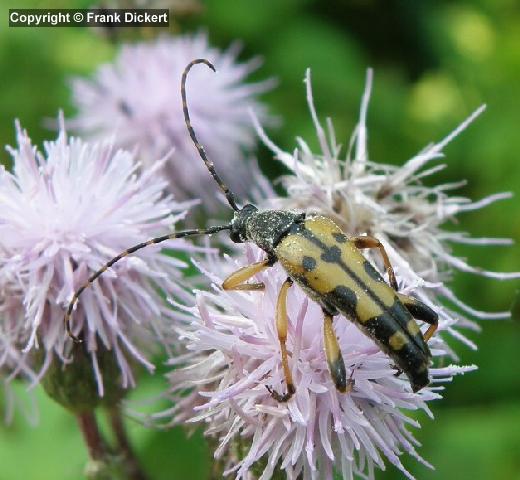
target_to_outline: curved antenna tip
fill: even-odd
[[[208,60],[204,58],[200,58],[191,62],[193,65],[202,63],[209,67],[213,72],[216,72],[216,69],[214,65]]]
[[[204,148],[197,138],[197,137],[191,122],[186,95],[186,82],[188,73],[194,65],[203,63],[215,72],[216,70],[212,63],[208,60],[203,58],[199,58],[192,61],[188,64],[183,72],[181,80],[181,89],[182,107],[186,126],[191,139],[207,169],[225,196],[231,208],[235,211],[239,211],[234,195],[227,185],[225,184],[217,173],[214,165],[208,158],[204,149]]]

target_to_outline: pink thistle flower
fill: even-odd
[[[169,196],[164,196],[165,183],[157,175],[161,162],[142,174],[137,173],[138,165],[130,152],[114,149],[110,143],[87,143],[77,138],[67,137],[62,118],[57,140],[44,143],[45,153],[40,153],[17,123],[17,148],[7,147],[13,159],[13,171],[0,170],[0,236],[2,285],[16,281],[24,314],[18,316],[14,336],[17,346],[27,352],[44,347],[44,363],[36,381],[45,373],[55,355],[64,362],[69,362],[71,342],[64,330],[63,315],[74,291],[85,282],[89,275],[127,247],[144,239],[169,232],[173,224],[184,217],[189,204],[176,202]],[[148,248],[140,254],[121,261],[84,292],[73,317],[72,332],[83,337],[97,379],[99,396],[103,396],[103,382],[96,355],[99,348],[112,351],[121,373],[121,387],[126,388],[136,385],[131,364],[139,363],[150,371],[155,367],[145,356],[154,350],[157,342],[168,344],[168,329],[163,319],[172,317],[172,312],[162,300],[157,288],[183,295],[179,285],[180,271],[184,263],[170,256],[157,254],[157,249]],[[171,241],[163,246],[192,252],[194,247],[182,241]]]
[[[256,136],[247,111],[252,107],[265,120],[265,109],[255,97],[272,87],[272,81],[245,84],[246,77],[259,67],[259,59],[254,59],[246,63],[237,63],[238,45],[233,45],[225,52],[209,46],[206,33],[175,37],[162,37],[154,41],[124,46],[114,63],[101,66],[92,80],[74,79],[72,86],[78,113],[70,124],[85,135],[100,136],[116,133],[116,146],[130,149],[137,146],[142,162],[150,164],[174,150],[164,168],[170,189],[180,197],[201,198],[205,207],[214,211],[218,206],[214,199],[214,186],[194,148],[185,127],[180,96],[181,75],[186,65],[195,58],[209,58],[216,67],[217,74],[203,68],[193,70],[186,88],[193,124],[210,157],[221,159],[220,172],[229,179],[230,186],[239,194],[245,194],[253,182],[252,166],[244,161],[244,150],[250,152],[256,143]]]
[[[263,206],[320,213],[331,218],[349,235],[370,235],[379,239],[385,246],[403,293],[412,292],[420,300],[437,311],[440,318],[438,331],[447,331],[474,350],[477,346],[453,327],[457,326],[475,330],[480,329],[469,317],[484,319],[509,318],[509,312],[486,312],[475,310],[457,297],[448,285],[455,270],[503,280],[520,278],[520,272],[491,272],[468,264],[465,259],[453,256],[450,243],[461,243],[479,246],[494,245],[509,245],[513,241],[503,238],[472,238],[467,233],[444,230],[444,226],[455,219],[457,215],[482,208],[497,201],[511,198],[511,192],[494,194],[478,201],[450,194],[466,182],[460,182],[428,187],[421,180],[445,168],[446,164],[429,165],[434,161],[444,157],[443,149],[485,110],[485,105],[479,108],[451,133],[438,143],[432,143],[401,166],[371,162],[368,154],[366,117],[372,86],[372,70],[368,70],[365,89],[362,99],[359,121],[352,135],[345,158],[340,158],[342,147],[337,143],[332,120],[327,118],[326,129],[321,124],[314,106],[309,69],[305,78],[308,105],[320,145],[320,153],[314,153],[304,139],[298,138],[298,145],[293,153],[284,152],[268,138],[257,119],[253,118],[258,133],[266,145],[291,173],[281,178],[288,196],[269,199]],[[362,253],[384,273],[381,258],[376,252],[367,250]],[[446,301],[456,308],[445,306]]]
[[[441,397],[442,383],[477,367],[451,365],[441,368],[434,365],[429,369],[431,385],[415,394],[404,376],[396,377],[393,362],[349,320],[341,315],[335,318],[335,328],[341,350],[354,387],[350,394],[339,393],[331,380],[323,348],[323,312],[296,286],[291,287],[288,298],[289,330],[287,346],[297,393],[286,403],[277,403],[266,388],[284,391],[283,374],[275,322],[277,296],[288,274],[277,264],[254,279],[266,284],[265,292],[227,292],[220,289],[221,281],[237,267],[210,257],[200,268],[213,282],[213,292],[197,292],[195,307],[177,306],[193,316],[192,325],[180,325],[176,329],[189,352],[170,362],[177,367],[169,376],[174,407],[158,415],[174,423],[196,422],[205,426],[207,432],[218,444],[215,454],[238,479],[258,478],[268,480],[276,470],[282,469],[289,479],[332,479],[336,471],[344,478],[373,478],[375,467],[383,469],[385,457],[408,478],[413,478],[400,460],[405,451],[428,467],[416,450],[418,443],[408,428],[420,425],[406,414],[415,410],[424,410],[432,417],[427,402]],[[264,142],[292,172],[283,178],[289,196],[263,201],[263,206],[324,214],[339,223],[347,235],[369,234],[380,239],[387,249],[403,293],[411,293],[440,315],[439,331],[446,331],[474,347],[455,327],[478,328],[469,318],[441,305],[441,299],[447,299],[471,316],[483,318],[503,318],[508,314],[477,312],[457,299],[446,285],[454,269],[473,272],[500,279],[518,278],[520,274],[485,272],[471,267],[451,254],[449,242],[457,241],[477,244],[510,243],[503,239],[470,239],[466,234],[443,231],[443,224],[459,213],[479,208],[511,194],[491,196],[479,202],[447,195],[454,185],[426,187],[419,180],[443,167],[423,168],[427,163],[442,156],[442,149],[480,113],[481,108],[444,140],[427,148],[402,167],[377,164],[369,161],[366,146],[366,114],[371,86],[370,71],[361,109],[361,119],[354,133],[346,160],[339,160],[340,149],[329,120],[327,135],[318,120],[313,104],[309,73],[306,78],[308,101],[322,151],[316,155],[301,138],[294,154],[284,152],[271,142],[257,123],[257,129]],[[457,356],[437,334],[429,343],[434,360],[441,356]],[[246,260],[238,262],[242,267],[265,257],[256,246],[248,246]],[[384,273],[379,256],[367,251],[367,257]],[[237,455],[237,444],[244,447]]]
[[[278,264],[253,280],[266,283],[265,293],[225,292],[219,287],[225,277],[239,266],[257,261],[265,255],[256,247],[248,246],[246,259],[236,262],[209,257],[200,269],[213,281],[213,292],[197,291],[196,306],[182,308],[194,317],[190,326],[177,326],[176,331],[189,352],[170,361],[178,367],[168,375],[174,407],[156,416],[170,419],[171,423],[196,422],[205,426],[207,434],[219,442],[214,457],[226,459],[227,474],[233,473],[237,479],[250,479],[249,472],[259,461],[262,467],[259,479],[268,480],[277,468],[283,469],[289,479],[332,479],[334,470],[349,478],[356,474],[372,479],[375,466],[384,470],[384,457],[412,479],[399,458],[404,450],[429,467],[416,451],[417,442],[408,428],[420,425],[406,415],[407,411],[424,410],[432,417],[427,402],[440,398],[441,382],[450,382],[453,376],[476,368],[453,366],[429,369],[433,384],[414,395],[406,377],[395,377],[396,370],[390,359],[352,323],[342,316],[335,317],[335,328],[346,366],[355,386],[350,394],[338,393],[331,379],[323,349],[323,314],[321,308],[309,299],[300,288],[292,286],[288,296],[289,331],[287,347],[297,392],[288,403],[279,403],[272,398],[266,385],[282,391],[284,386],[275,321],[277,295],[288,274]],[[229,459],[236,443],[246,446],[241,458]],[[433,356],[445,355],[446,349],[433,348]]]

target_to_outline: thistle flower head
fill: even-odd
[[[335,330],[348,373],[355,386],[350,394],[338,393],[331,379],[323,349],[323,312],[297,285],[290,288],[288,300],[289,325],[287,347],[296,393],[287,403],[277,403],[270,395],[267,386],[283,392],[284,382],[275,318],[278,293],[288,273],[278,264],[253,279],[265,283],[265,292],[226,292],[219,289],[222,280],[234,269],[229,259],[221,261],[209,257],[200,267],[214,283],[214,292],[198,292],[195,307],[184,309],[193,316],[193,323],[177,327],[179,337],[187,344],[188,353],[171,362],[178,367],[170,374],[171,394],[176,404],[161,415],[176,423],[188,421],[202,423],[218,445],[215,454],[238,479],[270,479],[276,470],[283,470],[289,479],[332,479],[336,471],[344,478],[374,478],[374,468],[384,468],[384,458],[401,470],[406,477],[413,478],[401,461],[401,453],[406,452],[428,466],[415,449],[418,444],[409,429],[419,424],[406,413],[415,410],[423,410],[430,414],[427,402],[440,397],[443,382],[450,382],[453,376],[476,368],[453,365],[438,369],[435,359],[440,356],[457,357],[438,333],[429,343],[434,361],[429,370],[431,385],[414,394],[407,379],[397,374],[391,360],[343,314],[335,318]],[[439,170],[438,165],[429,168],[425,165],[441,156],[443,148],[480,113],[481,108],[444,140],[428,147],[402,167],[377,164],[369,160],[367,152],[366,114],[371,85],[370,71],[359,120],[345,160],[341,159],[330,120],[327,135],[319,122],[313,105],[309,73],[306,78],[308,101],[322,151],[316,155],[301,138],[294,154],[284,152],[271,142],[257,122],[259,135],[291,172],[283,178],[288,196],[264,201],[264,206],[318,213],[331,217],[350,235],[370,234],[382,241],[395,269],[401,293],[411,293],[440,314],[439,331],[446,331],[473,346],[455,327],[477,327],[470,319],[440,303],[445,297],[465,312],[477,317],[500,318],[507,314],[478,312],[458,300],[446,285],[453,269],[478,272],[490,277],[515,278],[519,275],[478,271],[451,254],[448,242],[455,241],[483,244],[509,242],[495,239],[471,239],[462,233],[448,233],[441,227],[458,213],[478,208],[510,194],[501,194],[476,202],[448,195],[453,185],[427,187],[420,182],[422,178]],[[247,246],[247,259],[236,262],[242,266],[265,257],[256,247]],[[384,273],[379,253],[366,252],[370,260]]]
[[[304,139],[298,138],[298,145],[293,154],[283,151],[267,137],[258,120],[254,119],[257,130],[263,141],[289,170],[289,174],[281,178],[288,195],[268,200],[264,204],[278,208],[320,213],[330,217],[341,226],[347,235],[370,235],[377,238],[384,244],[396,273],[401,292],[407,293],[411,291],[421,300],[438,311],[440,316],[440,330],[447,330],[472,348],[476,348],[474,344],[459,332],[453,329],[454,324],[473,329],[479,328],[464,315],[480,318],[507,318],[508,312],[493,313],[477,311],[455,296],[448,286],[454,270],[475,273],[491,278],[506,279],[519,278],[519,273],[490,272],[470,265],[463,259],[454,256],[451,251],[451,243],[463,243],[475,245],[511,244],[511,239],[495,238],[472,238],[467,233],[444,230],[444,226],[461,213],[479,209],[499,200],[510,198],[511,194],[507,192],[492,195],[475,202],[451,193],[466,182],[459,182],[433,186],[424,185],[421,180],[445,168],[446,164],[433,164],[434,161],[444,157],[443,149],[472,122],[486,107],[480,107],[451,133],[438,143],[432,143],[401,166],[372,162],[369,157],[367,142],[368,137],[366,119],[372,84],[372,71],[369,69],[361,105],[359,121],[352,135],[347,153],[342,155],[342,147],[337,143],[332,121],[327,119],[326,129],[321,124],[314,106],[310,74],[308,70],[305,78],[307,99],[320,147],[319,153],[314,153]],[[365,251],[366,256],[384,272],[382,262],[378,252]],[[442,300],[446,300],[458,310],[440,306]]]
[[[235,262],[210,258],[200,267],[214,283],[214,292],[198,292],[195,307],[186,309],[195,318],[189,327],[178,327],[179,336],[190,352],[170,362],[183,365],[170,372],[171,393],[176,405],[159,416],[173,418],[172,422],[197,422],[206,426],[206,433],[217,440],[216,458],[224,457],[227,471],[240,479],[249,479],[253,469],[262,480],[270,479],[275,469],[283,469],[289,479],[332,479],[335,470],[346,478],[359,474],[372,479],[374,467],[384,468],[384,457],[411,478],[399,457],[404,450],[428,466],[415,450],[417,443],[409,429],[419,424],[405,415],[407,411],[423,410],[430,414],[427,402],[440,397],[438,383],[473,367],[462,368],[453,366],[430,369],[433,385],[414,395],[406,378],[395,376],[396,370],[389,358],[351,322],[342,315],[335,318],[335,329],[349,375],[354,384],[351,394],[338,393],[332,382],[323,350],[323,313],[320,307],[309,299],[299,287],[293,285],[288,296],[289,331],[287,343],[296,392],[288,403],[279,403],[272,398],[266,386],[282,391],[285,387],[275,320],[278,291],[288,274],[278,264],[253,280],[265,282],[265,293],[224,292],[217,286],[234,268],[260,260],[265,254],[256,247],[249,246],[245,259]],[[434,356],[446,353],[440,349],[433,349]],[[236,445],[244,445],[243,450],[237,453]],[[187,388],[193,393],[184,397]]]
[[[165,169],[171,190],[179,195],[202,198],[205,207],[214,210],[217,205],[214,201],[215,188],[188,135],[184,121],[180,92],[181,76],[186,65],[195,58],[207,58],[216,66],[217,75],[205,67],[193,69],[186,87],[191,118],[200,140],[211,158],[219,159],[219,170],[238,194],[246,193],[252,182],[251,168],[243,161],[245,150],[249,151],[255,145],[256,137],[247,112],[251,107],[265,119],[265,109],[257,100],[257,95],[270,88],[271,82],[245,83],[247,76],[258,68],[258,58],[243,64],[237,61],[238,47],[234,45],[224,52],[210,46],[206,35],[202,33],[195,35],[160,38],[151,42],[124,46],[114,63],[101,66],[91,80],[77,79],[73,81],[74,100],[78,109],[77,117],[70,124],[87,135],[105,135],[116,131],[117,146],[127,148],[137,147],[143,161],[150,164],[173,150]]]
[[[137,174],[138,165],[131,153],[114,149],[110,143],[88,143],[76,138],[68,138],[62,121],[58,138],[45,144],[45,152],[41,153],[32,143],[26,132],[17,124],[18,147],[8,148],[13,160],[13,171],[0,170],[0,240],[2,286],[15,282],[21,295],[3,299],[3,306],[17,312],[16,319],[8,324],[18,347],[28,352],[43,346],[44,361],[41,373],[45,372],[54,355],[67,363],[71,342],[65,333],[63,315],[74,291],[107,261],[130,246],[150,237],[166,233],[175,221],[183,217],[188,206],[163,195],[165,183],[158,178],[156,171],[161,164],[143,174]],[[122,387],[134,385],[131,363],[137,362],[153,370],[144,353],[151,350],[151,339],[161,339],[167,331],[159,319],[170,314],[157,291],[159,287],[181,293],[177,283],[182,262],[149,248],[138,255],[121,261],[85,290],[74,314],[72,328],[75,334],[83,337],[97,379],[99,394],[103,395],[103,383],[95,352],[102,350],[110,351],[119,367]],[[177,241],[164,245],[173,248],[190,250],[189,244]],[[19,305],[6,307],[16,297]],[[5,316],[2,324],[7,327]]]

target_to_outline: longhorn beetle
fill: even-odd
[[[289,289],[295,282],[315,301],[322,307],[324,318],[324,348],[331,376],[338,391],[349,392],[353,384],[347,377],[345,365],[333,327],[333,317],[341,313],[351,320],[393,360],[400,371],[406,373],[414,393],[429,384],[428,368],[431,357],[427,342],[437,329],[438,316],[432,309],[416,299],[397,292],[398,287],[394,272],[384,247],[379,240],[370,236],[347,237],[331,219],[318,215],[308,216],[303,213],[281,210],[261,210],[249,203],[239,208],[234,195],[216,172],[213,162],[209,160],[192,127],[186,99],[186,78],[191,68],[198,64],[204,64],[215,72],[214,66],[207,59],[196,59],[189,63],[182,74],[181,93],[184,118],[190,136],[201,158],[235,214],[229,224],[202,229],[176,232],[152,239],[134,246],[116,256],[90,277],[87,282],[74,293],[64,318],[67,333],[76,342],[81,342],[71,330],[71,314],[81,293],[105,271],[124,257],[148,246],[172,239],[196,235],[208,235],[229,229],[231,240],[236,243],[253,242],[266,253],[266,259],[240,269],[226,278],[221,287],[225,290],[258,291],[264,289],[264,283],[248,282],[254,275],[272,266],[279,260],[288,275],[279,292],[276,310],[276,326],[280,345],[282,365],[287,391],[282,394],[267,386],[273,398],[280,402],[287,402],[295,392],[286,345],[288,325],[286,302]],[[390,285],[386,283],[373,266],[363,256],[359,250],[377,248],[381,254]],[[423,336],[413,317],[430,324]]]

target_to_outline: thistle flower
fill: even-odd
[[[110,143],[87,143],[79,139],[68,137],[61,118],[59,135],[55,141],[46,142],[44,154],[34,147],[27,133],[17,124],[18,148],[6,148],[13,159],[13,171],[0,170],[0,214],[1,286],[15,281],[21,293],[18,301],[25,313],[9,324],[16,347],[30,353],[42,352],[43,364],[36,381],[46,372],[55,356],[62,362],[70,364],[71,342],[64,331],[63,315],[74,291],[85,282],[89,275],[126,248],[147,238],[167,232],[176,221],[184,217],[189,204],[176,202],[163,194],[165,182],[158,179],[157,171],[163,163],[158,162],[154,168],[140,175],[133,155],[125,151],[115,150]],[[119,371],[120,387],[127,388],[136,384],[131,364],[139,364],[152,371],[154,367],[146,356],[158,341],[166,343],[167,330],[162,319],[172,316],[171,310],[164,305],[157,288],[175,292],[182,296],[178,281],[184,263],[172,257],[157,254],[157,249],[149,248],[138,255],[122,261],[108,271],[83,294],[74,315],[72,327],[74,334],[83,337],[86,354],[95,375],[99,396],[105,394],[98,353],[108,351]],[[192,252],[193,247],[182,241],[171,241],[166,247]]]
[[[189,36],[163,37],[151,42],[124,46],[114,64],[102,65],[92,80],[78,79],[73,80],[73,93],[78,112],[71,125],[84,134],[96,136],[116,133],[117,147],[129,148],[138,147],[139,155],[148,165],[174,150],[165,166],[170,189],[179,196],[188,198],[199,197],[206,208],[215,210],[218,204],[214,199],[214,184],[197,155],[185,127],[180,95],[181,75],[187,64],[195,58],[210,58],[217,70],[217,75],[205,68],[194,69],[186,87],[192,121],[199,137],[211,158],[221,159],[220,170],[235,191],[240,194],[247,192],[253,178],[251,165],[244,162],[244,150],[250,152],[256,141],[256,136],[248,115],[248,109],[253,108],[265,119],[265,109],[256,99],[257,95],[271,88],[272,82],[245,83],[247,76],[258,68],[259,62],[257,58],[243,64],[237,62],[238,45],[232,45],[226,52],[210,47],[205,33]]]
[[[461,213],[479,209],[499,200],[511,198],[510,192],[494,194],[475,202],[461,196],[455,196],[450,193],[466,183],[458,182],[430,187],[423,184],[421,180],[445,168],[445,164],[429,165],[444,156],[443,149],[473,121],[486,108],[482,105],[451,133],[438,143],[431,144],[401,166],[396,166],[372,162],[368,155],[366,118],[372,85],[372,71],[368,70],[365,90],[362,99],[359,121],[353,133],[345,159],[341,159],[341,146],[337,143],[332,121],[327,119],[326,131],[319,120],[314,106],[310,74],[308,70],[305,79],[308,106],[316,130],[321,152],[315,154],[303,139],[298,138],[298,146],[293,153],[284,152],[268,138],[257,119],[253,118],[258,133],[265,144],[291,172],[281,178],[288,196],[271,199],[263,205],[285,209],[293,209],[323,214],[333,219],[349,235],[370,235],[377,238],[384,244],[397,275],[401,292],[410,292],[439,313],[440,318],[439,331],[446,330],[475,350],[476,345],[454,328],[455,325],[475,330],[479,327],[466,316],[488,319],[509,318],[509,312],[483,312],[474,309],[460,300],[448,286],[455,269],[497,279],[509,279],[520,278],[520,274],[516,272],[509,273],[493,272],[469,265],[464,259],[453,256],[450,243],[462,243],[480,246],[491,245],[510,245],[512,240],[501,238],[474,238],[463,232],[447,231],[442,228]],[[364,251],[365,255],[384,272],[380,256],[376,252]],[[440,305],[445,300],[460,311]]]
[[[415,449],[418,444],[408,427],[419,427],[417,421],[406,416],[406,411],[424,410],[432,416],[426,402],[440,398],[438,382],[451,381],[452,376],[475,368],[452,366],[429,369],[433,385],[414,395],[407,379],[395,377],[396,371],[389,358],[352,323],[342,316],[335,317],[335,328],[348,372],[355,386],[350,394],[342,394],[336,390],[329,374],[322,343],[323,312],[297,287],[290,288],[288,299],[289,331],[287,346],[296,389],[294,397],[287,403],[279,403],[272,398],[266,385],[281,391],[284,387],[275,319],[277,295],[288,274],[278,264],[254,279],[266,284],[264,293],[224,292],[218,286],[232,270],[263,258],[263,253],[257,247],[247,246],[246,259],[235,262],[210,258],[200,268],[214,283],[214,292],[197,292],[196,307],[183,309],[194,317],[191,325],[176,328],[189,353],[170,361],[178,367],[169,374],[173,408],[157,416],[170,419],[172,423],[196,422],[206,426],[206,434],[217,440],[216,459],[223,457],[227,474],[232,473],[239,479],[259,478],[270,479],[276,469],[282,469],[289,479],[333,478],[333,471],[339,471],[346,479],[358,474],[372,479],[375,466],[384,469],[384,456],[408,477],[412,478],[400,460],[401,452],[407,452],[428,466]],[[435,348],[432,353],[435,357],[444,354],[445,350]],[[237,445],[244,446],[242,451],[236,452]],[[252,469],[257,475],[249,477]]]
[[[427,402],[441,397],[442,383],[477,367],[452,365],[438,369],[435,359],[441,356],[457,357],[438,334],[429,343],[434,359],[430,372],[431,385],[415,394],[404,376],[397,376],[391,361],[376,345],[343,316],[335,317],[335,329],[347,369],[354,386],[350,394],[338,393],[330,377],[323,349],[323,312],[296,285],[290,289],[288,299],[289,329],[287,347],[297,393],[286,403],[277,403],[270,395],[267,386],[283,391],[284,387],[279,345],[274,319],[278,293],[288,274],[278,265],[256,276],[255,281],[265,282],[265,292],[225,292],[218,287],[233,268],[229,258],[221,262],[211,256],[198,267],[213,281],[213,292],[197,292],[195,307],[183,307],[193,318],[191,325],[180,325],[176,329],[181,340],[187,345],[188,353],[170,362],[176,367],[169,376],[174,407],[158,415],[174,423],[196,422],[205,426],[206,432],[216,443],[215,457],[221,459],[227,473],[242,479],[258,478],[267,480],[280,470],[291,479],[332,479],[335,471],[347,479],[356,476],[373,479],[375,467],[384,469],[384,457],[409,478],[413,478],[401,462],[401,453],[406,452],[428,467],[416,450],[418,443],[409,429],[420,425],[406,413],[420,409],[432,416]],[[401,291],[411,293],[440,314],[439,332],[446,331],[473,346],[455,327],[478,328],[470,319],[440,304],[440,298],[446,298],[472,316],[484,318],[501,318],[507,314],[478,312],[458,300],[446,285],[454,269],[481,273],[492,278],[518,278],[518,273],[502,274],[475,269],[453,256],[448,247],[449,240],[479,244],[510,243],[502,239],[472,239],[463,234],[442,231],[442,224],[459,213],[481,207],[510,194],[495,195],[478,202],[447,195],[454,186],[425,187],[419,180],[442,167],[423,168],[427,163],[441,156],[443,148],[480,113],[480,109],[441,142],[432,145],[401,167],[376,164],[368,160],[366,145],[366,114],[371,86],[370,71],[361,109],[361,118],[352,138],[346,161],[339,160],[340,149],[329,121],[327,137],[318,119],[313,104],[309,72],[306,77],[308,101],[322,152],[316,156],[302,139],[294,154],[285,153],[271,142],[257,123],[259,135],[291,172],[282,179],[289,196],[263,201],[264,206],[325,214],[340,224],[348,235],[370,234],[384,243],[396,271]],[[235,262],[241,266],[260,260],[265,256],[257,247],[247,246],[246,259]],[[384,273],[379,256],[366,252],[370,259]]]

